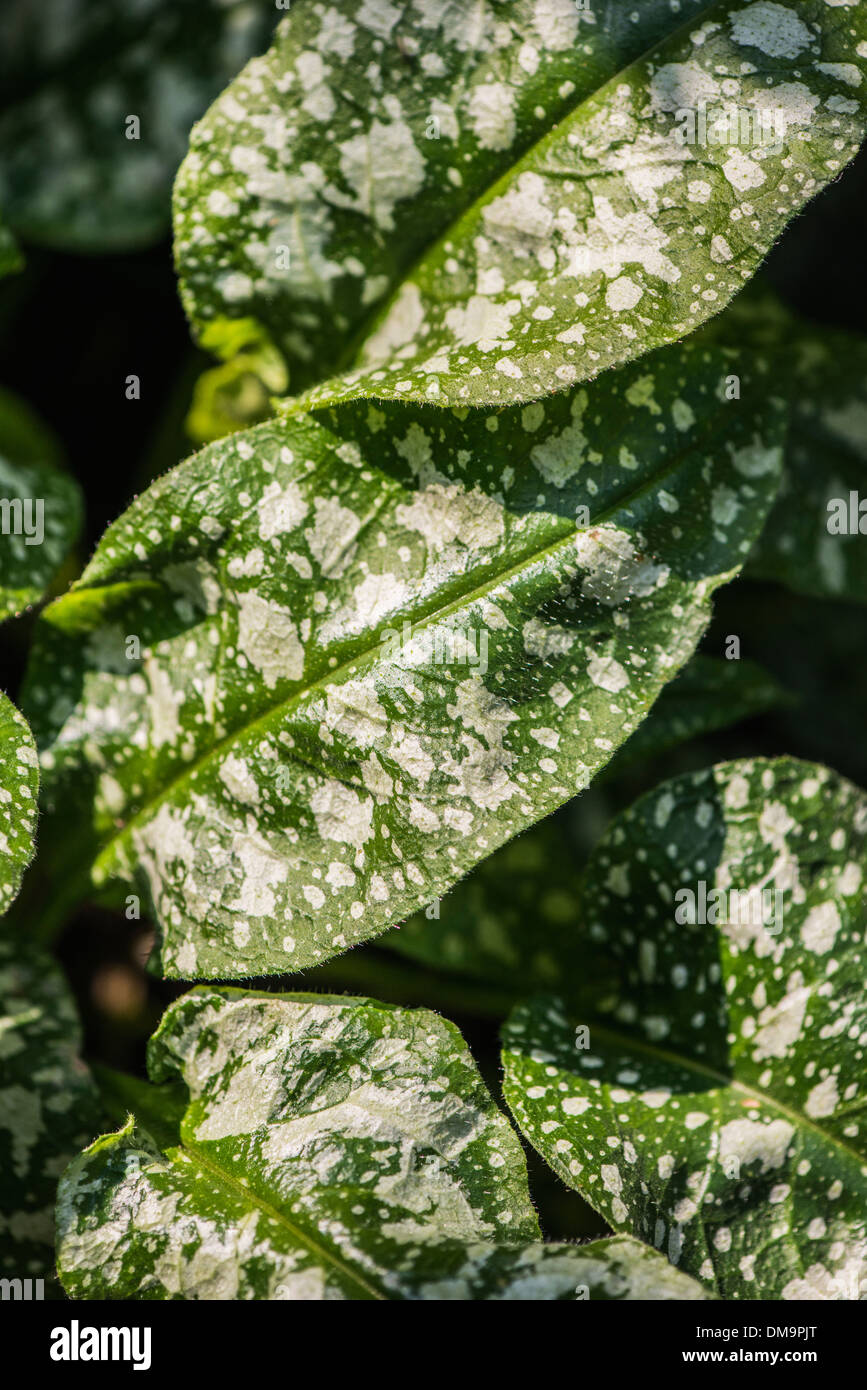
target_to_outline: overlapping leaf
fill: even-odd
[[[605,998],[591,997],[568,1018],[558,1003],[543,1000],[517,1010],[505,1033],[506,1096],[522,1129],[568,1184],[576,1187],[617,1230],[639,1234],[729,1298],[853,1299],[867,1289],[867,1129],[864,1122],[864,1050],[867,1039],[864,951],[867,796],[819,765],[783,760],[736,762],[664,784],[612,824],[588,870],[582,893],[584,925],[592,949],[607,954],[619,976]]]
[[[867,602],[867,341],[846,333],[789,322],[784,343],[771,355],[778,386],[791,390],[791,425],[786,447],[784,476],[780,495],[748,566],[752,575],[785,583],[800,593]]]
[[[749,353],[752,370],[764,376],[767,390],[786,399],[790,416],[782,484],[778,499],[748,563],[747,573],[759,578],[777,580],[804,594],[867,601],[867,562],[862,537],[867,530],[867,340],[809,322],[792,313],[765,284],[757,283],[700,334],[701,343],[726,344]]]
[[[298,969],[372,936],[448,889],[471,865],[585,787],[692,652],[708,618],[711,592],[738,570],[777,488],[779,413],[767,399],[725,400],[726,360],[684,347],[569,396],[497,414],[367,405],[265,424],[206,449],[149,489],[109,531],[77,586],[43,614],[24,698],[44,754],[47,818],[42,831],[55,900],[27,905],[47,923],[78,893],[138,874],[146,884],[162,934],[162,966],[170,975],[228,977]]]
[[[23,872],[33,853],[33,836],[36,822],[39,775],[36,748],[26,721],[6,696],[0,693],[0,916],[6,911],[17,893]]]
[[[0,1274],[4,1279],[43,1280],[46,1298],[60,1294],[54,1278],[54,1208],[58,1177],[77,1152],[99,1131],[99,1113],[94,1086],[78,1055],[79,1029],[74,1005],[56,963],[21,936],[0,935]]]
[[[42,598],[78,535],[82,517],[82,501],[76,482],[57,468],[58,448],[56,442],[24,404],[10,393],[0,389],[0,620],[13,615]]]
[[[96,1131],[93,1089],[82,1064],[77,1060],[78,1032],[74,1008],[56,965],[24,938],[0,934],[0,1273],[4,1279],[43,1279],[47,1296],[57,1292],[53,1278],[53,1210],[57,1177],[74,1154]],[[23,870],[32,855],[37,800],[38,770],[35,747],[25,720],[4,695],[0,694],[0,914],[5,911],[17,892]]]
[[[678,677],[666,688],[651,715],[633,734],[606,769],[606,776],[613,776],[622,768],[643,759],[656,757],[679,745],[779,707],[796,703],[776,679],[755,662],[742,658],[723,659],[700,654],[693,658]]]
[[[684,336],[715,313],[741,288],[793,214],[852,158],[864,134],[867,25],[863,6],[726,0],[713,4],[610,6],[582,13],[568,0],[543,0],[447,7],[423,0],[401,7],[343,0],[325,10],[301,6],[284,22],[269,53],[248,66],[197,127],[176,188],[176,252],[188,311],[204,344],[219,352],[231,320],[251,321],[291,362],[295,392],[334,365],[342,374],[313,394],[319,402],[361,394],[453,404],[526,402]]]
[[[599,1242],[584,1248],[541,1244],[519,1141],[490,1098],[456,1027],[431,1012],[398,1009],[377,1002],[312,995],[267,995],[201,988],[172,1005],[149,1047],[149,1075],[169,1090],[169,1119],[160,1145],[131,1119],[119,1133],[99,1140],[74,1164],[61,1182],[58,1210],[60,1271],[67,1291],[78,1297],[330,1300],[427,1298],[452,1299],[697,1298],[702,1290],[636,1241]],[[187,1105],[176,1121],[178,1083],[187,1089]],[[159,1114],[159,1088],[144,1107]]]
[[[579,917],[578,898],[583,856],[560,821],[551,818],[487,858],[446,897],[383,938],[384,946],[428,965],[507,987],[518,1000],[537,990],[553,990],[587,999],[596,991],[604,995],[611,968],[601,953],[589,952]],[[655,756],[682,741],[764,711],[786,700],[780,686],[754,663],[696,656],[663,691],[647,718],[605,768],[604,777],[637,758]]]
[[[9,223],[26,238],[73,250],[122,250],[154,240],[165,232],[169,223],[171,181],[185,150],[190,126],[248,58],[268,43],[276,10],[236,0],[92,0],[5,0],[0,17],[0,204]],[[128,124],[128,117],[138,118],[139,130]]]
[[[580,875],[577,852],[557,818],[549,819],[498,850],[438,904],[429,905],[427,911],[438,916],[418,914],[382,939],[384,944],[400,954],[430,966],[508,988],[516,1001],[537,990],[552,990],[574,982],[577,970],[590,971],[601,987],[607,962],[589,959],[578,938],[576,886]]]

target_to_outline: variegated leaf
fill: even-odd
[[[272,5],[255,5],[242,0],[76,0],[4,0],[0,20],[0,204],[10,225],[26,239],[76,251],[123,250],[153,241],[165,233],[170,221],[171,181],[185,151],[189,128],[249,57],[267,45],[277,12]]]
[[[96,1131],[94,1091],[76,1054],[79,1039],[74,1007],[57,966],[22,936],[0,933],[0,1275],[5,1280],[43,1280],[39,1293],[56,1296],[53,1249],[53,1206],[58,1175],[74,1154]],[[0,695],[0,913],[4,912],[16,894],[23,869],[32,855],[37,800],[38,770],[35,746],[24,719],[4,695]]]
[[[44,1281],[30,1285],[30,1297],[58,1297],[61,1293],[54,1274],[54,1208],[58,1177],[76,1153],[99,1131],[99,1114],[95,1088],[78,1054],[80,1039],[75,1007],[57,964],[22,937],[0,934],[0,1276],[5,1280]],[[16,1292],[14,1282],[4,1297],[26,1297],[26,1285]]]
[[[83,893],[137,876],[151,898],[162,938],[162,968],[180,978],[278,973],[315,963],[383,930],[452,886],[473,864],[586,786],[689,657],[708,620],[711,592],[737,571],[763,521],[778,482],[780,414],[767,399],[726,400],[726,359],[685,347],[548,402],[495,414],[361,403],[261,426],[211,446],[159,481],[108,531],[79,583],[42,615],[24,697],[43,752],[45,873],[26,909],[45,925]]]
[[[867,550],[862,541],[867,526],[867,339],[808,322],[793,313],[760,279],[700,334],[699,343],[728,346],[749,356],[752,371],[765,379],[765,389],[787,401],[790,416],[780,494],[747,565],[747,573],[761,579],[777,580],[804,594],[863,602],[867,599]]]
[[[26,406],[12,394],[0,388],[0,621],[41,600],[78,536],[82,518],[81,493],[75,481],[56,466],[60,451],[54,439]]]
[[[484,860],[441,901],[437,901],[382,938],[383,946],[432,967],[505,987],[517,1001],[537,989],[588,998],[590,989],[604,994],[611,967],[601,954],[588,953],[579,918],[578,893],[584,856],[564,825],[551,817]],[[612,759],[602,774],[607,779],[639,759],[657,756],[681,742],[785,703],[786,695],[772,678],[754,663],[696,656],[663,691],[647,718]]]
[[[788,316],[781,323],[781,341],[769,356],[775,385],[791,392],[791,423],[786,445],[783,481],[779,497],[749,561],[749,573],[759,578],[776,580],[809,595],[867,602],[867,347],[867,339],[799,322]]]
[[[569,0],[517,0],[445,7],[437,0],[400,4],[341,0],[326,7],[298,6],[283,23],[268,54],[248,65],[196,129],[176,186],[176,251],[187,308],[202,344],[224,354],[233,321],[243,320],[288,358],[294,393],[331,371],[339,374],[313,394],[318,402],[362,395],[466,404],[530,401],[682,337],[721,309],[744,284],[791,217],[852,159],[864,134],[867,15],[863,6],[767,0],[579,8]]]
[[[39,774],[36,750],[27,722],[6,696],[0,693],[0,915],[4,914],[17,894],[23,872],[33,853],[33,837],[36,823]]]
[[[556,1001],[541,1000],[516,1010],[505,1031],[506,1097],[522,1130],[564,1179],[602,1213],[615,1230],[633,1233],[666,1250],[671,1260],[729,1298],[856,1299],[867,1293],[867,1129],[864,1122],[864,1059],[867,1040],[864,949],[866,916],[867,796],[842,778],[815,764],[784,759],[735,762],[664,784],[615,821],[592,858],[582,889],[582,925],[588,953],[605,955],[615,974],[605,996],[587,994],[568,1016]]]
[[[453,1299],[698,1298],[703,1292],[644,1246],[622,1239],[581,1248],[541,1244],[519,1141],[487,1092],[458,1030],[437,1014],[321,995],[267,995],[201,988],[172,1005],[149,1048],[149,1070],[154,1083],[168,1083],[174,1142],[166,1132],[160,1144],[131,1118],[121,1132],[99,1140],[72,1166],[62,1181],[58,1206],[60,1272],[73,1297],[320,1300]],[[178,1122],[173,1098],[181,1082],[188,1102]],[[144,1108],[159,1111],[159,1086]]]

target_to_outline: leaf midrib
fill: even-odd
[[[318,1259],[335,1267],[340,1274],[351,1279],[370,1297],[379,1301],[385,1301],[387,1296],[364,1278],[356,1269],[328,1247],[320,1244],[282,1212],[250,1187],[242,1183],[217,1164],[197,1145],[184,1138],[177,1152],[181,1153],[227,1188],[235,1197],[240,1197],[248,1204],[255,1207],[271,1220],[284,1227],[296,1242],[306,1247]]]
[[[867,1156],[860,1154],[843,1140],[829,1133],[814,1121],[773,1096],[692,1057],[687,1057],[617,1031],[605,1025],[594,1022],[592,1026],[593,1033],[621,1050],[642,1053],[653,1059],[711,1079],[722,1087],[730,1088],[762,1104],[774,1109],[793,1123],[795,1128],[805,1128],[814,1133],[827,1143],[838,1148],[863,1170],[867,1164]]]
[[[408,264],[385,297],[375,305],[350,337],[335,363],[334,376],[321,378],[311,389],[320,390],[331,381],[352,370],[366,370],[356,361],[360,351],[375,325],[385,318],[404,285],[411,281],[428,257],[434,254],[437,247],[454,236],[462,221],[492,197],[500,185],[505,185],[513,179],[518,168],[524,161],[542,149],[546,142],[553,142],[565,124],[572,121],[583,106],[600,98],[609,86],[619,81],[634,67],[646,61],[663,46],[676,41],[680,35],[688,32],[701,23],[710,11],[730,9],[731,0],[711,0],[708,4],[639,53],[592,91],[581,96],[557,121],[535,140],[524,147],[508,168],[476,193],[473,199],[439,232],[428,241]]]
[[[271,718],[280,710],[289,710],[319,688],[341,681],[344,676],[375,658],[381,651],[381,643],[375,643],[271,706],[246,724],[237,726],[169,781],[118,830],[104,841],[92,864],[97,864],[110,852],[115,843],[146,821],[154,807],[169,799],[177,787],[193,777],[205,764]],[[462,594],[443,607],[434,607],[412,626],[415,632],[477,601],[492,589],[508,582],[513,576],[542,563],[554,553],[572,544],[579,529],[570,523],[570,530],[561,538],[540,549],[527,551],[523,556],[487,578],[485,582]],[[699,448],[717,423],[720,412],[711,414],[699,436],[686,442],[673,453],[662,468],[614,500],[583,529],[589,530],[623,510],[679,467],[685,457]],[[298,754],[296,749],[287,750],[288,760],[311,768]],[[319,774],[341,780],[331,770],[313,767]],[[107,586],[93,585],[94,590]]]

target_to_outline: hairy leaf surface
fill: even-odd
[[[39,779],[38,759],[32,735],[25,719],[4,694],[0,693],[0,916],[5,912],[17,893],[23,872],[33,853],[33,836],[36,822]]]
[[[535,399],[682,337],[722,308],[747,280],[791,217],[852,158],[864,134],[867,19],[863,6],[726,1],[714,4],[611,6],[580,13],[570,0],[526,0],[447,7],[424,0],[403,7],[345,0],[327,9],[299,6],[281,26],[270,52],[248,66],[197,127],[176,187],[176,251],[188,311],[203,343],[220,353],[231,320],[251,320],[288,358],[296,393],[332,364],[341,374],[315,394],[320,401],[361,394],[449,403],[502,403]]]
[[[728,1298],[853,1299],[862,1295],[867,1275],[864,1204],[867,1191],[863,1072],[867,1024],[864,983],[865,873],[867,866],[867,799],[861,791],[821,766],[784,759],[735,762],[664,784],[615,821],[588,868],[581,895],[588,950],[604,952],[619,976],[604,998],[590,996],[568,1017],[558,1002],[541,1000],[516,1010],[505,1031],[506,1097],[524,1133],[559,1173],[618,1229],[640,1235]]]
[[[149,1048],[149,1072],[154,1083],[184,1083],[189,1097],[174,1143],[160,1146],[132,1120],[117,1134],[98,1140],[62,1179],[58,1207],[60,1268],[66,1290],[78,1297],[247,1299],[576,1298],[576,1285],[586,1284],[592,1297],[701,1297],[701,1290],[637,1242],[599,1242],[585,1249],[541,1244],[519,1140],[488,1094],[457,1028],[436,1014],[320,995],[264,995],[201,987],[171,1006]]]
[[[577,991],[582,999],[590,998],[589,989],[603,992],[611,969],[600,953],[588,952],[578,905],[583,855],[560,821],[548,819],[484,860],[437,905],[431,905],[382,939],[385,946],[432,967],[503,985],[519,999],[536,990]],[[604,778],[637,759],[656,756],[683,741],[749,717],[785,702],[784,692],[760,666],[745,660],[730,662],[697,655],[663,691],[649,715],[605,768]]]
[[[273,25],[275,9],[238,0],[145,0],[134,5],[120,0],[5,0],[0,17],[0,205],[9,224],[28,239],[71,250],[118,251],[141,245],[163,236],[170,220],[170,184],[185,151],[190,126],[248,58],[267,44]],[[129,116],[139,119],[138,134],[128,123]]]
[[[0,622],[41,599],[79,534],[82,517],[82,496],[75,481],[57,468],[58,446],[53,438],[22,401],[0,387]]]
[[[724,360],[683,347],[575,393],[497,414],[362,404],[266,424],[211,446],[151,487],[108,532],[79,583],[42,616],[25,696],[44,756],[48,817],[43,836],[59,897],[31,909],[49,921],[74,895],[140,874],[162,932],[162,968],[174,977],[236,976],[290,970],[325,959],[425,905],[492,850],[584,788],[691,654],[708,618],[713,588],[735,573],[761,525],[777,485],[779,415],[771,401],[724,399]]]

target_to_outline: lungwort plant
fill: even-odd
[[[0,706],[0,1266],[5,1288],[82,1299],[856,1299],[867,1294],[867,1131],[865,1127],[867,795],[856,787],[862,708],[846,695],[867,598],[867,351],[852,304],[860,261],[830,234],[838,201],[865,188],[856,154],[867,125],[867,7],[855,0],[644,0],[322,0],[285,3],[29,4],[11,0],[0,22],[7,90],[0,118],[1,316],[9,389],[0,394],[0,600],[9,698]],[[26,333],[50,289],[87,274],[100,314],[58,328],[62,350],[90,373],[67,412],[40,388]],[[837,257],[852,278],[828,328],[796,312],[798,277]],[[164,244],[174,171],[173,242],[177,286],[198,349],[176,348]],[[140,308],[133,339],[117,338],[110,307],[120,284]],[[121,509],[84,563],[94,521]],[[808,660],[789,659],[808,614]]]

